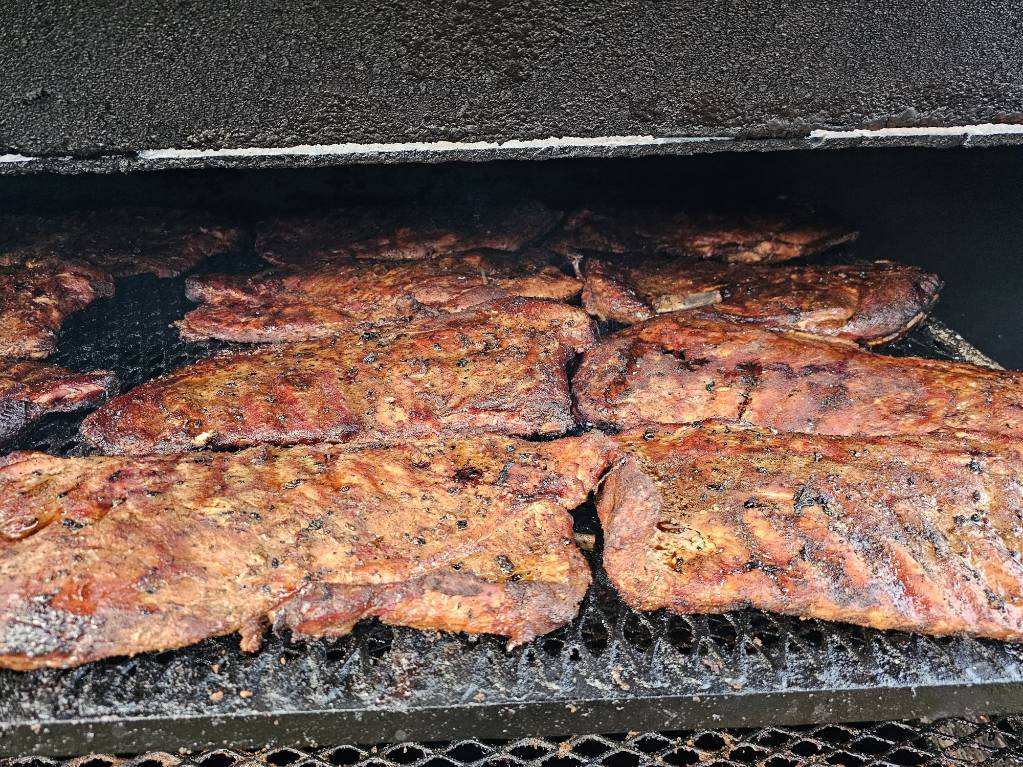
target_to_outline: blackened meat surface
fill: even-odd
[[[45,249],[62,257],[87,263],[113,277],[150,273],[162,278],[172,277],[188,271],[207,257],[234,251],[242,244],[243,232],[238,227],[227,225],[206,214],[184,210],[146,207],[127,207],[112,209],[77,211],[53,217],[11,216],[0,219],[0,242]]]
[[[266,621],[288,626],[299,636],[341,635],[366,616],[417,628],[501,634],[520,644],[572,620],[590,580],[588,566],[573,542],[570,509],[583,501],[611,460],[613,447],[604,435],[592,434],[534,444],[506,437],[438,440],[361,451],[337,445],[252,448],[241,452],[130,458],[58,458],[32,452],[0,458],[0,666],[17,669],[72,666],[108,657],[182,647],[211,636],[241,632],[243,649],[256,650]]]
[[[389,260],[422,259],[479,249],[515,251],[551,230],[559,221],[561,215],[536,202],[467,205],[455,203],[378,207],[349,207],[303,216],[278,218],[263,223],[257,230],[256,252],[274,265],[291,267],[327,263],[346,258],[363,258]]]
[[[476,252],[412,262],[380,262],[342,258],[329,265],[318,265],[292,270],[277,270],[254,276],[210,275],[197,276],[187,279],[188,298],[203,303],[178,323],[182,337],[191,340],[214,338],[242,342],[294,341],[334,336],[363,324],[407,321],[425,310],[452,312],[505,297],[516,296],[570,300],[579,294],[582,283],[552,265],[546,255],[535,251],[518,256]]]
[[[66,318],[99,298],[113,295],[113,281],[106,272],[82,261],[58,257],[53,251],[26,246],[5,251],[0,244],[0,359],[21,358],[44,358],[54,351],[57,333]]]
[[[630,324],[662,313],[705,307],[705,311],[746,323],[775,328],[786,328],[848,339],[870,345],[884,344],[901,336],[922,320],[936,301],[942,284],[938,277],[917,268],[884,261],[834,265],[785,265],[725,264],[659,256],[616,262],[593,258],[586,260],[583,300],[588,311],[598,317]]]
[[[50,413],[63,413],[70,412],[97,404],[111,393],[116,383],[113,374],[103,371],[76,373],[54,365],[32,361],[9,361],[0,361],[0,441],[12,438],[34,422]]]
[[[1023,468],[1019,440],[954,433],[892,438],[850,438],[787,434],[717,423],[692,426],[667,426],[629,431],[618,439],[627,457],[607,474],[597,504],[605,535],[604,568],[626,603],[640,610],[668,609],[680,613],[717,613],[748,606],[786,614],[936,635],[965,634],[1015,641],[1023,640],[1023,565],[1020,561],[1023,497],[1018,479]]]
[[[283,444],[337,441],[356,443],[402,440],[448,432],[492,432],[522,435],[559,435],[575,426],[566,370],[570,358],[594,342],[592,321],[581,309],[545,300],[512,298],[453,314],[380,330],[352,332],[327,340],[258,348],[199,361],[124,393],[88,417],[81,427],[84,439],[104,452],[140,454],[265,443]]]
[[[856,231],[840,225],[820,220],[802,211],[791,209],[774,209],[752,214],[723,212],[718,213],[679,210],[665,207],[633,207],[580,209],[569,215],[562,226],[549,240],[550,247],[569,256],[576,256],[588,253],[650,255],[661,254],[684,257],[712,259],[740,263],[777,262],[815,254],[855,239]]]
[[[573,378],[572,387],[581,421],[619,429],[646,423],[682,423],[715,418],[737,419],[786,431],[842,435],[918,434],[941,429],[960,429],[1011,435],[1023,430],[1023,373],[991,370],[973,365],[908,357],[888,357],[863,350],[851,343],[799,333],[773,331],[701,316],[695,311],[656,316],[612,335],[587,351]]]

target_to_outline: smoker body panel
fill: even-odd
[[[814,145],[813,131],[1002,124],[993,134],[968,138],[977,144],[1017,141],[1010,126],[1023,120],[1023,11],[1010,0],[981,3],[946,0],[937,6],[887,3],[795,2],[569,4],[529,0],[502,4],[409,2],[263,5],[248,2],[121,5],[70,4],[48,1],[10,8],[0,34],[0,170],[11,172],[106,170],[213,165],[280,166],[366,162],[698,152]],[[944,145],[966,139],[955,132],[880,136],[876,140]],[[833,136],[829,146],[856,143],[864,138]],[[175,154],[168,149],[202,150],[199,155]],[[591,142],[550,143],[570,136]],[[238,154],[235,149],[278,150]]]

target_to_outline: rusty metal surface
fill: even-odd
[[[50,158],[38,164],[3,163],[5,171],[118,170],[140,167],[303,164],[632,153],[706,151],[800,145],[811,130],[1019,122],[1023,113],[1023,9],[1014,0],[945,0],[937,5],[920,3],[742,0],[726,3],[658,2],[560,3],[549,0],[494,2],[265,3],[246,0],[103,4],[47,1],[6,4],[0,39],[0,153]],[[146,160],[137,151],[167,148],[291,147],[308,144],[509,141],[567,136],[727,137],[743,141],[632,149],[612,145],[540,152],[510,148],[475,154],[409,150],[386,154],[373,149],[330,157]],[[902,142],[946,145],[963,139],[939,136]],[[979,137],[978,144],[1014,140]]]

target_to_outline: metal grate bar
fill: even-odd
[[[694,764],[735,767],[774,767],[812,765],[841,765],[848,767],[935,765],[983,765],[996,767],[1023,764],[1023,717],[985,719],[946,719],[933,722],[907,721],[672,732],[629,733],[625,735],[579,735],[562,738],[529,737],[511,740],[468,739],[446,742],[412,742],[371,746],[348,744],[318,748],[268,747],[252,751],[221,749],[190,754],[148,753],[135,756],[94,755],[67,760],[40,757],[0,760],[0,767],[528,767],[677,767]]]

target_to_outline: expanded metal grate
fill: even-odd
[[[776,725],[794,722],[949,716],[1023,709],[1023,647],[969,638],[936,639],[784,617],[748,610],[713,616],[638,614],[623,605],[599,569],[600,541],[591,505],[577,512],[577,530],[595,534],[594,583],[575,622],[522,648],[507,652],[500,638],[427,633],[365,621],[349,637],[298,644],[285,635],[270,635],[259,654],[242,654],[234,637],[215,638],[182,650],[100,662],[76,669],[0,673],[0,754],[60,754],[208,748],[215,744],[257,748],[273,737],[278,743],[394,742],[420,739],[509,738],[532,734]],[[124,281],[113,299],[98,302],[72,319],[62,333],[56,361],[74,369],[111,368],[126,388],[210,353],[216,345],[182,343],[170,324],[188,310],[183,280],[160,280],[143,276]],[[937,322],[919,328],[893,351],[950,359],[976,359],[976,351]],[[14,446],[60,454],[85,452],[75,436],[80,415],[49,419]],[[495,759],[512,759],[512,746],[479,741]],[[257,267],[250,257],[208,264],[208,269]],[[755,750],[721,754],[722,763],[745,763],[733,753],[756,755]],[[442,746],[431,746],[430,758],[447,758]],[[312,753],[297,750],[296,763]]]
[[[798,767],[804,765],[840,765],[844,767],[892,767],[974,765],[1001,767],[1023,764],[1023,719],[1013,717],[975,720],[949,719],[930,723],[914,721],[736,729],[614,735],[578,735],[560,738],[533,737],[510,740],[469,739],[447,742],[420,742],[367,746],[347,744],[314,749],[270,747],[252,751],[221,749],[185,755],[155,752],[134,756],[93,755],[69,760],[36,757],[0,760],[1,767],[582,767],[590,765],[605,767],[682,767],[687,764],[714,767]]]

